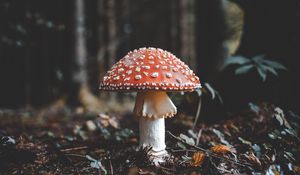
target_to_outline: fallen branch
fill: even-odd
[[[59,151],[63,152],[66,152],[80,150],[89,148],[86,146],[80,146],[82,147],[78,147],[70,148],[62,149]]]
[[[248,163],[244,163],[238,162],[234,160],[229,158],[221,157],[217,154],[216,154],[209,150],[199,147],[195,145],[190,144],[186,142],[182,139],[181,138],[176,136],[169,131],[166,132],[170,135],[170,136],[183,143],[196,149],[204,152],[209,156],[211,156],[217,158],[221,160],[230,162],[241,166],[248,167],[252,167],[252,165]]]

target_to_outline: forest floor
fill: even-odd
[[[290,111],[283,111],[279,108],[264,103],[259,105],[252,104],[249,108],[235,115],[231,119],[215,124],[200,124],[192,131],[193,118],[180,113],[174,118],[166,120],[166,141],[167,149],[171,156],[164,163],[157,166],[150,163],[147,157],[147,149],[138,151],[138,122],[129,114],[95,114],[85,113],[82,109],[72,110],[67,108],[44,110],[0,110],[0,174],[127,174],[131,175],[140,174],[160,175],[165,174],[202,174],[206,175],[229,174],[266,174],[271,175],[300,174],[300,140],[298,136],[300,117]]]

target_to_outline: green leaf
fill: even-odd
[[[263,68],[265,72],[269,72],[276,76],[278,76],[278,74],[274,68],[269,66],[267,66],[263,64],[259,65],[260,68],[261,66],[262,70]]]
[[[263,81],[265,81],[267,77],[267,75],[266,71],[259,66],[257,68],[258,75],[259,74]]]
[[[254,56],[252,59],[255,63],[260,64],[264,61],[264,59],[265,55],[261,54],[261,55]]]
[[[251,64],[247,64],[249,65],[245,65],[240,67],[235,70],[235,74],[238,75],[248,73],[254,66]]]
[[[227,57],[224,64],[226,65],[224,66],[227,66],[233,64],[237,64],[241,65],[245,64],[250,63],[250,59],[247,58],[242,56],[235,56],[231,57]]]
[[[127,139],[132,136],[134,132],[131,130],[127,128],[124,129],[119,131],[118,130],[115,134],[115,137],[117,141],[122,141]]]
[[[212,99],[214,99],[216,95],[215,92],[215,91],[211,86],[210,84],[206,83],[204,83],[204,87],[206,87],[206,89],[210,92]]]
[[[214,128],[213,131],[218,137],[220,140],[220,142],[224,144],[229,147],[234,147],[230,144],[229,143],[225,138],[224,134],[220,131]]]
[[[182,160],[186,162],[189,161],[193,160],[192,159],[191,157],[184,155],[185,156],[181,156]]]
[[[180,138],[184,140],[187,144],[194,145],[195,145],[195,143],[194,139],[187,136],[183,134],[180,134]]]
[[[251,111],[256,112],[254,113],[258,114],[260,110],[259,106],[258,106],[255,104],[251,102],[247,105],[249,105]]]
[[[186,148],[186,147],[183,143],[179,142],[177,142],[177,146],[183,149],[184,151]]]
[[[287,68],[280,63],[275,61],[268,60],[264,60],[263,63],[267,65],[276,69],[288,70],[287,69]]]

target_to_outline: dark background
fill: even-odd
[[[238,76],[234,75],[233,70],[229,68],[222,71],[215,71],[216,62],[224,58],[222,42],[226,39],[226,29],[223,11],[220,0],[197,0],[193,2],[194,26],[195,57],[187,58],[181,50],[186,46],[182,40],[181,34],[184,27],[180,21],[182,14],[186,12],[182,6],[185,0],[135,0],[115,1],[113,8],[109,8],[109,0],[90,0],[85,2],[85,17],[88,79],[91,90],[94,94],[100,94],[97,90],[101,75],[109,68],[110,62],[115,62],[129,51],[137,48],[146,46],[159,47],[169,51],[180,57],[192,67],[203,82],[209,82],[215,89],[219,91],[224,101],[224,107],[216,102],[203,102],[206,107],[204,111],[210,111],[214,108],[227,111],[234,111],[244,107],[250,102],[266,101],[300,113],[298,104],[300,86],[299,79],[300,74],[298,61],[300,57],[300,2],[296,0],[250,0],[232,1],[239,4],[244,12],[244,28],[240,47],[236,54],[242,55],[249,58],[259,54],[265,54],[268,59],[277,61],[283,64],[289,70],[280,72],[278,77],[269,75],[264,83],[255,72]],[[73,27],[74,1],[48,0],[0,0],[0,108],[20,108],[28,105],[39,108],[66,94],[73,96],[72,72],[74,44]],[[112,54],[107,45],[115,42],[115,49]],[[98,57],[103,52],[105,60],[100,65]],[[108,37],[112,26],[116,32],[114,37]],[[110,23],[112,19],[108,14],[113,14],[114,26]]]

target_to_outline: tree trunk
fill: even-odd
[[[75,0],[74,9],[73,29],[74,31],[74,64],[72,72],[72,79],[75,86],[75,93],[70,94],[72,99],[73,94],[77,98],[73,100],[80,102],[79,103],[87,110],[93,112],[98,112],[101,105],[97,97],[94,96],[90,90],[88,82],[87,60],[88,60],[85,31],[86,33],[85,24],[85,7],[84,0]]]
[[[115,43],[117,38],[117,32],[115,8],[115,0],[108,0],[107,3],[107,9],[108,27],[108,64],[109,68],[113,66],[113,65],[116,61],[116,56],[117,44]]]
[[[177,51],[179,47],[179,39],[178,34],[179,36],[179,30],[178,25],[179,27],[178,16],[178,1],[176,0],[171,0],[170,3],[171,3],[170,8],[171,8],[170,21],[170,36],[171,42],[170,46],[172,51]]]
[[[181,39],[181,48],[180,50],[182,59],[185,60],[192,69],[195,70],[196,66],[196,60],[195,55],[196,57],[195,48],[195,25],[194,27],[195,19],[194,7],[195,1],[193,0],[180,0],[179,5],[181,15],[180,16],[180,27],[181,35],[180,33]]]

